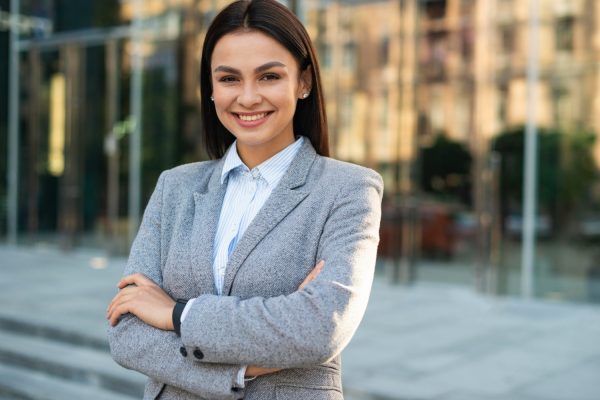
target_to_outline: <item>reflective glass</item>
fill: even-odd
[[[304,21],[318,51],[325,88],[333,157],[375,168],[386,181],[377,272],[396,282],[444,282],[472,286],[486,293],[515,294],[521,293],[524,213],[523,192],[528,94],[527,78],[529,15],[527,2],[512,0],[305,0],[284,2]],[[90,243],[126,251],[131,181],[130,166],[133,97],[141,95],[141,206],[145,205],[160,171],[178,164],[206,158],[199,138],[200,124],[197,83],[199,51],[204,33],[213,16],[229,1],[212,0],[144,1],[136,12],[135,1],[69,2],[23,0],[22,13],[39,19],[23,38],[35,39],[21,55],[21,134],[19,206],[20,237],[27,242],[68,237],[67,243]],[[541,0],[539,59],[540,79],[536,82],[537,182],[533,287],[536,297],[582,301],[600,301],[600,185],[598,169],[600,161],[600,77],[596,64],[600,28],[596,12],[588,12],[581,1]],[[138,16],[142,26],[142,86],[139,92],[132,90],[132,39],[125,30]],[[0,212],[5,202],[7,185],[0,183]],[[6,139],[6,120],[1,117],[0,138]],[[46,33],[42,19],[52,22],[52,32]]]

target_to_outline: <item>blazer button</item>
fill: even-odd
[[[183,357],[187,357],[188,354],[186,348],[183,346],[179,348],[180,352]]]
[[[204,358],[204,356],[203,352],[199,349],[195,349],[193,352],[194,357],[195,357],[200,360]]]

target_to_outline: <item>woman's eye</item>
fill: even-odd
[[[261,80],[267,81],[271,80],[275,80],[279,79],[279,77],[278,75],[273,73],[268,73],[270,74],[266,74],[261,77]]]
[[[226,76],[219,78],[219,82],[227,82],[225,83],[234,82],[237,80],[235,77],[231,76]]]

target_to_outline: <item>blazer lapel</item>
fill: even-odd
[[[304,144],[290,165],[287,171],[262,208],[258,213],[243,235],[229,259],[225,272],[223,293],[229,295],[231,291],[232,284],[236,274],[249,254],[268,233],[310,193],[299,188],[304,185],[309,171],[316,157],[316,153],[309,140],[305,139]]]
[[[223,158],[216,165],[209,182],[206,192],[194,192],[194,196],[195,208],[190,243],[190,248],[192,272],[196,288],[200,288],[201,293],[206,293],[217,294],[214,284],[213,263],[213,251],[215,236],[226,188],[220,181],[223,164]]]

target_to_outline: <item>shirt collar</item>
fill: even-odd
[[[260,172],[261,177],[265,179],[269,186],[275,187],[287,170],[287,169],[304,142],[304,137],[300,136],[297,140],[270,158],[254,168]],[[231,172],[239,168],[249,171],[248,167],[245,165],[239,156],[236,146],[236,140],[227,151],[221,175],[221,185],[225,182]]]
[[[234,141],[227,151],[221,175],[221,184],[223,184],[231,171],[239,167],[243,167],[247,168],[240,158],[237,151],[236,146],[236,141]]]

